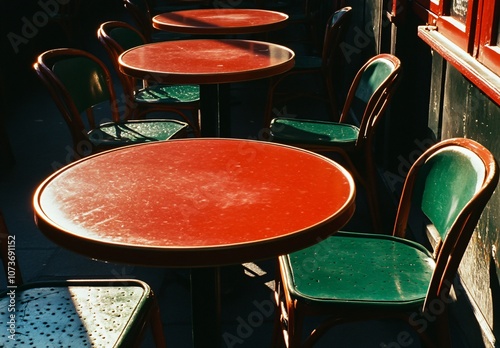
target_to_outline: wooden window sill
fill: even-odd
[[[418,26],[418,36],[433,49],[460,72],[498,105],[500,105],[500,76],[496,74],[461,49],[451,41],[438,32],[437,28],[433,26]]]

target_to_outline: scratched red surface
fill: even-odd
[[[320,156],[302,150],[266,142],[207,138],[203,139],[186,139],[128,147],[98,155],[70,165],[42,184],[40,194],[36,203],[43,218],[67,233],[98,240],[124,244],[186,247],[195,246],[213,246],[258,241],[303,230],[333,218],[347,204],[352,204],[354,186],[351,180],[337,164]]]

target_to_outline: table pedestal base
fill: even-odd
[[[204,137],[230,137],[231,131],[230,98],[230,84],[205,84],[200,85],[201,129],[201,135]]]
[[[220,319],[221,315],[220,308],[220,267],[214,267],[212,268],[193,268],[191,271],[191,295],[193,335],[193,347],[198,348],[209,348],[220,347],[221,341],[221,326]]]

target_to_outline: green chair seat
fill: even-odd
[[[274,142],[295,143],[299,142],[304,144],[327,145],[335,146],[342,145],[355,145],[359,134],[359,129],[355,126],[343,123],[327,122],[312,120],[284,118],[275,118],[271,123],[270,129]]]
[[[8,330],[1,330],[0,339],[8,347],[125,347],[130,346],[131,342],[140,341],[142,328],[147,320],[152,302],[151,291],[148,285],[142,282],[133,280],[111,280],[76,280],[33,283],[21,286],[16,289],[16,315],[15,320],[16,334],[12,335]],[[0,314],[4,319],[9,317],[11,299],[7,292],[0,295]]]
[[[159,141],[168,140],[177,137],[183,136],[188,124],[174,120],[131,120],[131,121],[116,123],[106,123],[97,128],[92,130],[88,133],[89,139],[96,148],[103,147],[115,147],[153,141]]]
[[[410,309],[423,304],[434,268],[435,263],[428,251],[419,244],[400,238],[382,235],[359,233],[340,232],[318,244],[286,256],[289,268],[286,273],[290,291],[294,296],[317,302],[322,302],[326,305],[367,307],[372,306],[396,306],[400,309],[407,304]]]
[[[170,103],[168,104],[198,102],[200,99],[200,89],[199,85],[149,85],[146,89],[142,89],[136,92],[135,97],[135,101],[138,103]]]

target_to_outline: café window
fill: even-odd
[[[440,33],[478,61],[500,76],[500,1],[496,0],[416,0],[417,6],[417,14],[429,24],[435,26]]]
[[[416,0],[413,7],[414,13],[428,24],[419,28],[419,36],[433,48],[448,60],[487,95],[500,105],[500,0]]]
[[[477,58],[478,60],[498,75],[500,75],[500,18],[499,20],[500,12],[500,2],[491,0],[489,1],[484,1],[482,15],[478,24],[481,25],[481,29],[479,37],[478,53]]]
[[[462,49],[468,53],[472,54],[474,49],[474,37],[478,23],[475,21],[476,17],[477,0],[443,0],[440,5],[441,14],[438,18],[437,23],[438,30]]]

